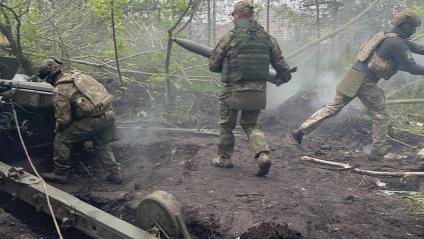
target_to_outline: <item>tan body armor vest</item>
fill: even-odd
[[[358,61],[366,63],[369,70],[375,74],[378,78],[382,78],[386,80],[390,79],[397,71],[397,66],[394,61],[385,59],[379,56],[376,51],[383,41],[389,38],[393,38],[397,36],[397,34],[393,33],[380,32],[374,36],[371,40],[363,45],[357,55]]]
[[[78,117],[96,116],[101,115],[108,111],[112,109],[112,104],[113,98],[108,92],[106,88],[92,77],[88,75],[82,73],[78,71],[71,71],[71,77],[75,86],[78,90],[80,94],[72,101],[76,106],[74,110],[75,116]]]

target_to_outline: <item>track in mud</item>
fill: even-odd
[[[288,135],[291,129],[295,128],[300,121],[313,112],[314,106],[300,108],[311,100],[308,95],[291,98],[276,110],[265,113],[262,119],[267,133],[270,144],[273,163],[270,174],[264,178],[255,178],[254,173],[257,166],[244,136],[238,137],[234,155],[235,169],[216,169],[208,163],[216,153],[217,138],[185,137],[154,137],[123,140],[114,143],[113,147],[117,157],[123,166],[125,180],[123,185],[108,184],[102,181],[103,172],[99,169],[90,155],[80,157],[82,162],[98,180],[93,179],[81,167],[79,163],[75,164],[76,171],[71,184],[60,188],[82,199],[131,223],[135,221],[135,210],[141,199],[156,190],[163,190],[172,193],[182,202],[183,210],[189,229],[195,238],[274,238],[362,238],[424,238],[424,216],[408,214],[405,199],[398,196],[387,196],[383,190],[416,191],[421,189],[420,179],[410,178],[396,178],[378,179],[322,166],[301,162],[299,157],[306,155],[328,160],[348,163],[370,169],[389,170],[401,169],[414,171],[419,169],[421,162],[416,161],[412,152],[400,147],[394,147],[397,151],[409,157],[401,160],[376,162],[369,162],[362,150],[370,141],[370,125],[368,121],[342,116],[326,123],[315,133],[305,138],[305,144],[299,147]],[[415,139],[404,137],[412,143],[419,144]],[[41,156],[45,158],[49,155],[46,150]],[[38,163],[44,167],[48,162],[41,161]]]

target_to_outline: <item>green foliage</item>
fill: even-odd
[[[406,213],[413,214],[423,214],[424,212],[424,192],[419,192],[414,195],[406,197],[405,200],[407,204],[407,208],[405,209]]]
[[[159,1],[159,5],[150,15],[150,19],[148,20],[152,21],[159,20],[156,22],[158,22],[160,26],[168,28],[173,25],[183,11],[187,8],[189,1],[187,0],[162,0],[164,1]],[[172,3],[174,5],[171,5],[171,1]]]
[[[174,101],[174,106],[161,114],[162,121],[175,123],[180,124],[184,123],[185,124],[191,125],[191,127],[199,126],[198,125],[200,121],[201,123],[201,119],[207,117],[206,114],[197,112],[195,115],[192,111],[192,108],[194,104],[194,102],[188,105],[179,97],[178,96],[175,103]]]
[[[149,83],[153,85],[163,85],[165,83],[166,79],[165,75],[161,74],[155,74],[149,77]]]
[[[108,18],[111,16],[111,12],[112,0],[88,0],[87,2],[89,7],[90,7],[95,16],[99,17],[100,18]],[[123,14],[122,13],[122,9],[123,9],[129,6],[129,1],[125,0],[113,0],[114,7],[114,11],[116,19],[121,19]]]
[[[125,21],[123,13],[129,6],[129,2],[125,0],[93,0],[88,0],[88,5],[92,12],[99,20],[106,21],[109,28],[111,28],[111,19],[112,1],[113,1],[113,9],[114,13],[115,23],[116,38],[118,51],[121,55],[125,54],[126,48],[126,44],[125,37],[123,31],[125,27],[124,22]],[[113,48],[109,47],[106,49],[98,49],[97,53],[102,56],[110,58],[113,58],[115,53]]]
[[[36,7],[34,3],[30,8],[29,12],[25,15],[24,16],[22,20],[21,33],[21,44],[24,50],[29,49],[35,54],[40,56],[45,55],[45,53],[42,48],[38,47],[37,46],[41,44],[41,39],[34,36],[38,36],[42,34],[41,33],[40,29],[35,23],[39,22],[40,17],[39,13],[36,9]]]

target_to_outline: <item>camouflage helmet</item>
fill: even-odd
[[[45,79],[46,77],[48,81],[50,77],[55,75],[62,70],[63,64],[61,61],[55,58],[48,58],[50,59],[43,60],[39,68],[38,74],[37,74],[40,79]]]
[[[411,23],[416,27],[421,25],[421,17],[419,16],[410,9],[407,8],[402,10],[393,17],[392,24],[396,27],[397,27],[406,22]]]
[[[229,14],[233,16],[235,12],[242,12],[251,15],[255,14],[254,13],[254,8],[253,4],[249,1],[248,0],[245,0],[238,2],[234,7],[233,13]]]

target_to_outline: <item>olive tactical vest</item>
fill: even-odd
[[[230,49],[223,63],[222,81],[228,83],[233,83],[247,81],[266,81],[269,75],[270,53],[270,42],[269,35],[264,30],[264,29],[255,22],[245,21],[235,21],[235,27],[232,31],[233,35],[230,45]]]
[[[394,33],[380,32],[373,37],[370,41],[366,43],[361,47],[359,52],[357,56],[358,61],[366,63],[369,70],[373,72],[378,78],[383,78],[387,80],[397,72],[397,66],[394,61],[385,59],[377,55],[376,51],[383,41],[389,38],[392,38],[398,35]]]

